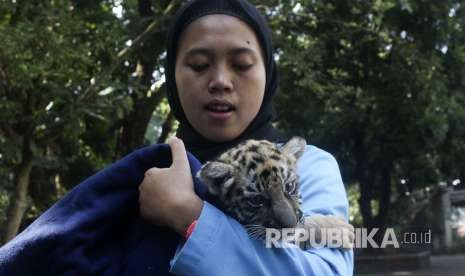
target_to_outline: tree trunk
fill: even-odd
[[[147,127],[154,111],[163,98],[163,92],[164,86],[160,87],[150,98],[141,99],[135,102],[133,110],[124,118],[121,133],[118,139],[118,144],[116,156],[116,160],[144,145],[144,139]]]
[[[381,169],[381,177],[380,182],[382,186],[381,191],[379,198],[379,212],[377,216],[375,221],[376,227],[383,229],[386,227],[387,219],[389,212],[390,205],[391,189],[391,184],[390,167],[385,167]]]
[[[30,142],[28,138],[24,138],[22,153],[22,161],[15,167],[14,176],[14,182],[15,190],[13,195],[10,199],[10,203],[7,210],[7,218],[2,239],[2,243],[5,243],[14,238],[18,233],[23,217],[28,205],[27,202],[28,188],[30,181],[30,174],[32,167],[33,154],[30,148]]]
[[[162,126],[162,131],[157,141],[157,143],[165,143],[168,136],[171,131],[172,131],[173,127],[174,116],[172,112],[169,112],[169,113]]]
[[[371,202],[373,198],[373,185],[374,180],[372,176],[374,172],[372,171],[366,155],[366,149],[364,145],[364,134],[361,127],[355,130],[354,129],[355,145],[354,156],[356,160],[355,177],[359,184],[360,199],[358,201],[363,221],[363,225],[369,229],[373,227],[373,214],[371,206]]]
[[[123,156],[144,145],[144,139],[147,127],[154,111],[162,100],[164,95],[162,92],[164,89],[164,85],[148,97],[135,95],[133,97],[134,105],[132,111],[124,117],[119,137],[117,139],[117,146],[115,158],[119,159]],[[165,47],[159,43],[165,39],[158,39],[157,35],[154,35],[142,42],[136,54],[138,61],[137,72],[141,86],[148,91],[152,83],[152,74],[156,67],[158,61],[153,57],[159,55]],[[138,9],[141,21],[153,15],[152,6],[150,0],[138,0]]]
[[[378,199],[379,205],[379,211],[374,221],[374,227],[379,228],[378,235],[375,235],[375,240],[379,246],[381,245],[385,232],[387,228],[387,219],[389,214],[391,191],[391,186],[390,169],[386,167],[381,168],[379,183],[381,184],[380,188],[381,192]]]
[[[372,190],[373,184],[372,180],[368,179],[369,178],[362,176],[358,177],[360,195],[359,204],[364,226],[370,229],[374,226],[374,222],[372,209],[371,202],[373,198],[373,194]]]

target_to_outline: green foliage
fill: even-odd
[[[0,188],[0,210],[2,210],[1,212],[0,213],[0,225],[4,225],[3,224],[6,220],[6,214],[3,210],[7,210],[6,209],[9,203],[9,193],[5,190],[2,188]]]
[[[356,227],[361,227],[363,224],[363,219],[360,212],[360,208],[358,204],[358,202],[360,198],[360,194],[359,187],[355,185],[353,185],[347,188],[347,195],[349,203],[349,222]]]
[[[145,137],[146,140],[149,141],[149,144],[153,144],[157,142],[158,137],[160,136],[162,131],[161,127],[167,116],[170,111],[169,104],[168,106],[168,101],[165,99],[157,108],[154,113],[148,126]],[[172,135],[174,134],[173,132]]]
[[[344,180],[349,183],[368,183],[360,190],[374,200],[380,200],[384,196],[391,197],[382,187],[388,185],[394,187],[402,179],[407,179],[407,186],[410,191],[445,180],[463,178],[464,151],[463,144],[459,140],[463,137],[464,111],[463,77],[458,76],[464,69],[463,42],[463,16],[465,3],[461,1],[432,2],[412,1],[284,1],[277,5],[267,7],[269,18],[274,32],[281,76],[280,91],[277,99],[278,125],[288,133],[303,135],[312,143],[322,147],[336,155],[341,164]],[[383,171],[389,171],[389,175],[383,175]]]
[[[112,16],[109,12],[80,10],[70,5],[68,1],[40,2],[21,5],[17,2],[10,21],[0,26],[0,34],[4,41],[0,47],[1,68],[6,80],[6,88],[2,96],[2,104],[1,121],[6,122],[20,135],[28,128],[38,138],[47,136],[49,132],[57,129],[67,135],[76,135],[84,131],[82,118],[84,114],[98,116],[110,104],[110,100],[102,97],[90,102],[79,102],[79,97],[93,81],[94,76],[99,74],[117,50],[123,36],[120,23],[111,21]]]
[[[76,179],[84,173],[90,174],[112,160],[114,148],[109,131],[114,123],[115,113],[119,110],[128,110],[131,106],[130,98],[119,96],[128,82],[129,71],[120,70],[126,79],[122,79],[117,76],[95,84],[95,78],[103,74],[112,63],[118,51],[123,48],[126,35],[123,23],[115,17],[111,10],[111,2],[95,1],[92,7],[71,4],[70,1],[59,0],[55,1],[4,1],[0,3],[0,36],[2,40],[0,47],[0,141],[1,185],[2,191],[12,192],[12,177],[8,177],[23,158],[22,151],[26,141],[31,140],[28,144],[34,155],[34,168],[31,186],[41,183],[57,184],[47,178],[52,172],[61,173],[74,180],[65,183],[76,184]],[[83,156],[89,170],[71,170]],[[91,97],[83,98],[83,94],[105,88],[113,93],[96,93]]]

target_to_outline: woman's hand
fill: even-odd
[[[182,140],[176,138],[172,138],[169,143],[171,148],[172,156],[172,165],[168,168],[158,168],[154,167],[146,171],[143,181],[139,187],[139,198],[140,212],[143,217],[154,224],[162,226],[168,226],[180,234],[184,235],[188,227],[193,221],[199,217],[203,205],[203,201],[195,194],[190,168],[185,148]]]

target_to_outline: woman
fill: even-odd
[[[277,87],[277,78],[271,43],[271,36],[264,20],[255,8],[244,0],[194,0],[185,5],[177,14],[170,28],[167,50],[166,78],[170,105],[180,124],[177,135],[180,139],[175,138],[170,141],[173,158],[172,167],[165,169],[153,168],[147,171],[140,187],[140,204],[142,216],[154,224],[168,226],[188,239],[178,250],[171,262],[171,272],[181,275],[352,275],[353,265],[353,253],[326,248],[303,251],[294,248],[278,249],[267,249],[261,242],[250,239],[242,226],[207,202],[202,200],[195,194],[185,147],[203,162],[213,159],[217,155],[246,139],[265,139],[275,142],[283,142],[282,136],[270,125],[273,114],[271,101]],[[336,161],[331,155],[313,146],[308,146],[306,153],[301,157],[298,168],[304,213],[332,214],[347,217],[348,205],[344,188]]]

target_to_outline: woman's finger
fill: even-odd
[[[173,167],[178,168],[182,170],[186,170],[189,169],[189,162],[188,162],[186,150],[184,144],[182,140],[175,137],[172,137],[169,143],[171,150],[172,155],[172,159],[173,161],[171,167]]]

